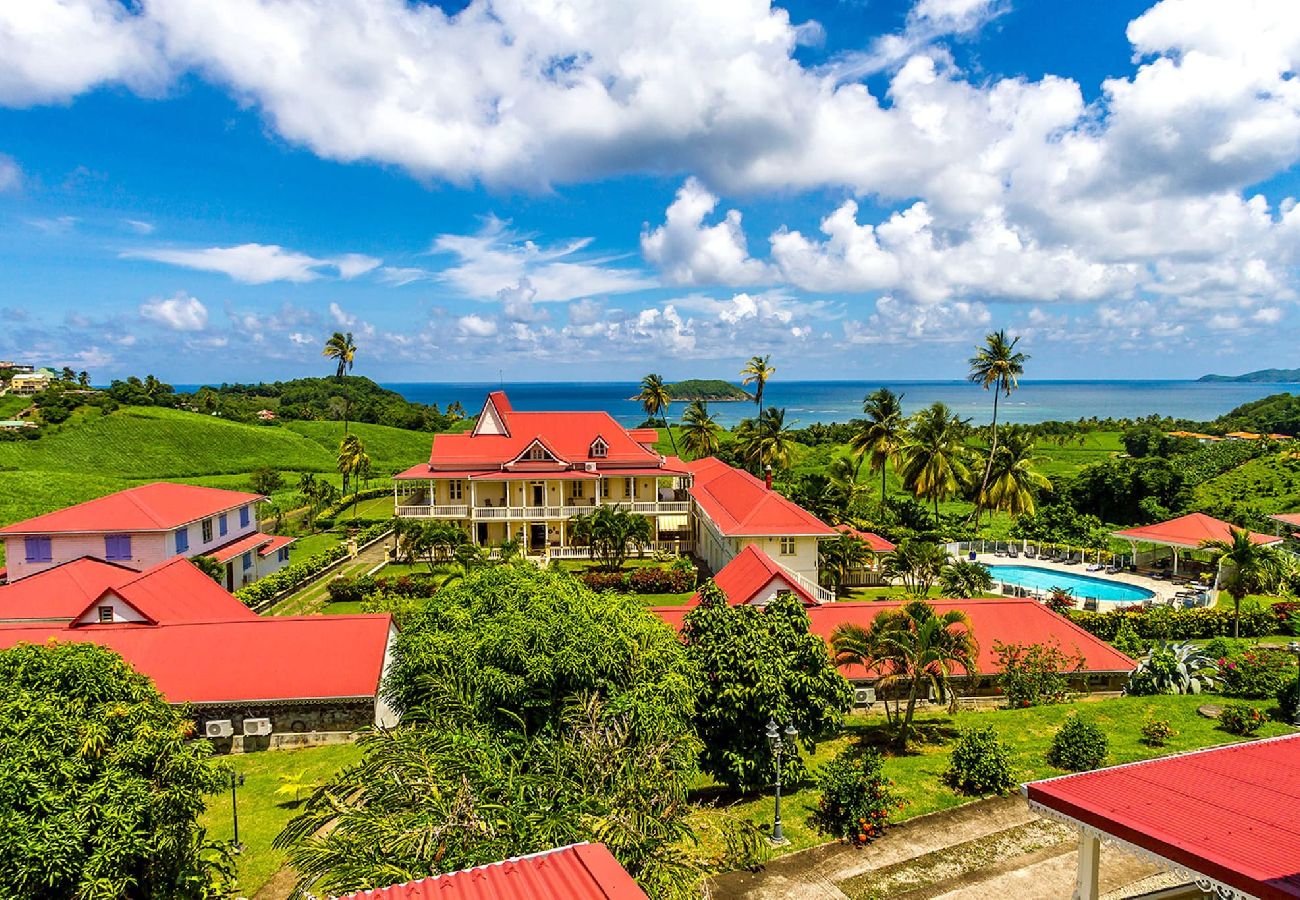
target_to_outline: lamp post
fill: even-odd
[[[783,844],[787,842],[784,837],[781,815],[781,764],[782,756],[788,745],[791,750],[795,749],[795,740],[799,733],[791,722],[783,730],[778,727],[774,719],[770,718],[765,731],[765,735],[774,754],[776,767],[775,776],[775,808],[771,844]]]
[[[233,845],[237,853],[243,850],[239,840],[236,790],[237,786],[242,786],[246,776],[230,771],[230,778],[232,809],[233,833]]]
[[[1296,707],[1292,712],[1292,722],[1293,726],[1300,727],[1300,669],[1297,670],[1297,686]],[[1297,657],[1298,664],[1300,664],[1300,642],[1294,641],[1288,643],[1288,650]]]

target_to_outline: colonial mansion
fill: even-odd
[[[492,545],[516,538],[527,553],[555,558],[586,556],[588,550],[571,540],[569,519],[606,504],[646,516],[653,526],[653,549],[681,553],[692,552],[716,572],[750,546],[763,551],[807,588],[829,600],[829,593],[817,585],[818,541],[837,537],[834,530],[754,476],[711,457],[690,462],[656,452],[656,428],[624,429],[606,412],[531,412],[514,410],[503,390],[489,393],[472,432],[434,436],[430,460],[395,476],[396,515],[459,522],[477,544]]]

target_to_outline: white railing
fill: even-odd
[[[792,578],[817,599],[824,603],[835,602],[835,593],[817,584],[803,575],[788,568],[777,560],[778,564],[786,574]]]
[[[468,517],[468,505],[452,505],[440,506],[420,505],[416,506],[398,505],[395,509],[396,515],[400,517],[427,518],[449,518],[456,519]]]
[[[641,555],[649,556],[657,552],[680,554],[691,551],[693,545],[692,541],[686,540],[679,541],[655,541],[631,550],[629,554],[629,559],[634,559]],[[589,547],[581,546],[567,546],[565,547],[548,547],[546,553],[550,558],[565,559],[591,559],[591,551]]]

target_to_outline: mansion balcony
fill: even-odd
[[[467,504],[436,505],[420,504],[396,504],[395,511],[397,516],[407,518],[427,518],[483,522],[517,520],[558,520],[592,512],[597,504],[590,500],[578,501],[561,505],[519,506],[481,504],[473,507]],[[650,516],[689,514],[690,500],[629,501],[625,500],[602,500],[598,505],[617,507],[635,513]]]

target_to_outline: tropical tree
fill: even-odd
[[[323,356],[332,359],[336,362],[335,379],[343,383],[345,374],[352,370],[357,349],[351,332],[344,333],[334,332],[324,345]],[[345,388],[344,393],[344,412],[345,434],[349,431],[350,396]]]
[[[1218,564],[1218,585],[1232,597],[1234,605],[1234,638],[1239,637],[1241,601],[1251,593],[1275,593],[1286,578],[1289,566],[1281,553],[1274,547],[1256,543],[1248,530],[1231,528],[1229,540],[1205,542],[1202,547],[1212,552]]]
[[[880,388],[865,397],[862,408],[868,419],[852,438],[851,445],[859,467],[866,459],[872,472],[879,472],[881,481],[880,496],[880,508],[883,515],[886,498],[886,478],[888,465],[892,463],[898,467],[907,432],[907,422],[902,412],[902,396],[886,388]]]
[[[589,547],[593,557],[609,570],[620,570],[633,547],[643,547],[653,541],[653,529],[648,518],[611,504],[598,506],[590,513],[577,514],[569,519],[569,534],[576,544]]]
[[[842,586],[851,570],[866,567],[872,556],[872,552],[864,541],[850,533],[843,533],[838,537],[828,541],[819,542],[819,568],[823,582],[837,590]]]
[[[90,377],[87,371],[80,371],[77,376],[77,381],[79,388],[86,389],[90,387]]]
[[[675,455],[677,451],[674,437],[666,418],[667,411],[671,403],[671,399],[662,376],[651,373],[642,379],[637,399],[641,402],[644,411],[651,420],[659,416],[669,436]]]
[[[343,494],[347,495],[350,481],[358,481],[355,477],[361,470],[370,468],[370,458],[366,452],[363,441],[356,435],[348,433],[341,442],[337,457],[337,466],[343,477]]]
[[[907,747],[916,704],[923,686],[929,686],[937,699],[947,698],[954,709],[956,698],[950,689],[950,677],[960,666],[961,674],[974,676],[977,672],[978,647],[968,616],[958,609],[940,614],[924,600],[916,599],[895,610],[885,610],[878,614],[868,629],[854,623],[839,625],[831,636],[837,666],[858,665],[881,674],[877,685],[883,690],[894,689],[895,708],[893,718],[898,730],[899,747]],[[907,702],[906,709],[900,713],[900,704],[905,694]]]
[[[694,458],[701,458],[717,452],[719,445],[718,433],[722,430],[715,419],[709,412],[705,401],[695,400],[689,404],[683,416],[683,449]]]
[[[987,474],[984,488],[976,499],[976,523],[983,509],[1004,511],[1015,517],[1035,514],[1035,496],[1037,491],[1051,488],[1051,482],[1033,467],[1039,458],[1034,454],[1034,444],[1031,436],[1023,430],[1013,428],[1005,436],[1005,440],[993,451],[986,467]]]
[[[994,585],[994,580],[988,568],[977,562],[961,560],[943,566],[939,574],[939,583],[942,594],[954,598],[968,598],[977,597],[990,592]]]
[[[793,453],[793,443],[785,422],[785,409],[767,408],[757,420],[747,419],[741,422],[736,432],[742,458],[758,472],[762,473],[768,466],[783,467],[790,465]]]
[[[858,467],[850,457],[844,456],[835,456],[827,466],[825,471],[829,482],[835,493],[843,496],[847,507],[851,508],[864,492],[865,486],[857,480]]]
[[[769,364],[770,355],[752,357],[741,371],[743,385],[754,385],[754,399],[758,406],[758,414],[761,419],[763,412],[764,396],[766,383],[777,369]]]
[[[1024,365],[1030,356],[1015,350],[1020,337],[1008,339],[1005,328],[987,335],[983,345],[976,348],[976,355],[969,359],[969,380],[993,391],[993,410],[990,448],[980,489],[981,496],[987,489],[991,471],[998,446],[998,403],[1000,395],[1010,396],[1018,385],[1018,378],[1024,373]]]
[[[946,549],[941,544],[912,538],[905,538],[891,551],[882,557],[882,573],[891,580],[901,580],[908,593],[922,596],[926,595],[938,579],[947,559]]]
[[[226,564],[219,561],[214,556],[204,555],[190,557],[190,562],[198,569],[218,583],[224,586],[226,579]]]
[[[913,416],[902,451],[902,466],[900,472],[904,485],[917,496],[932,501],[936,522],[938,518],[938,503],[952,496],[971,476],[965,461],[970,453],[964,441],[968,421],[957,417],[943,402],[937,402]]]

